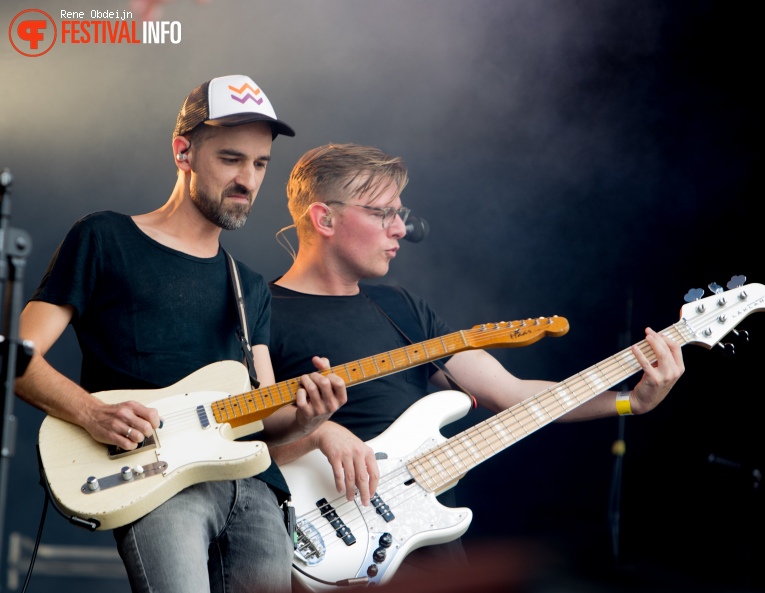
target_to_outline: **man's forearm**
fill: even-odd
[[[24,401],[48,414],[82,426],[84,421],[82,415],[92,402],[92,396],[74,382],[51,367],[41,354],[35,353],[30,361],[24,374],[16,379],[13,391]]]

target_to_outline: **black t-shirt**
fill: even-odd
[[[172,385],[205,365],[222,360],[243,360],[243,353],[236,334],[239,320],[229,276],[227,259],[222,249],[213,258],[199,258],[174,250],[155,241],[141,231],[129,216],[107,211],[89,214],[75,223],[56,252],[40,285],[31,298],[57,305],[70,305],[75,309],[72,324],[82,351],[81,386],[91,392],[121,389],[151,389]],[[246,306],[249,336],[253,345],[269,343],[270,321],[270,294],[262,276],[238,262]],[[271,468],[259,476],[268,483],[286,491],[286,484],[274,463]]]
[[[272,305],[271,357],[277,381],[291,379],[315,370],[310,358],[315,355],[327,357],[331,365],[335,366],[409,345],[407,341],[364,290],[353,296],[321,296],[298,293],[271,283]],[[332,415],[332,420],[347,428],[364,441],[376,437],[416,401],[428,393],[428,380],[436,370],[432,364],[425,364],[348,388],[348,402]],[[401,324],[396,323],[415,342],[453,333],[452,329],[444,323],[424,300],[403,289],[398,289],[400,306],[408,309],[421,330],[418,336],[411,335]],[[376,291],[386,287],[375,286]]]

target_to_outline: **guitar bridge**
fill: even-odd
[[[321,562],[324,558],[326,551],[326,547],[322,536],[313,524],[303,518],[296,524],[297,544],[295,549],[295,553],[303,562],[309,566],[313,566]]]
[[[155,449],[157,446],[157,442],[156,433],[152,433],[151,437],[146,437],[143,442],[139,443],[135,449],[131,450],[125,450],[116,445],[106,445],[109,459],[117,459],[146,450]]]

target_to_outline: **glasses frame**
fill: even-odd
[[[357,204],[351,204],[351,205],[373,211],[379,212],[383,215],[381,216],[382,228],[385,230],[389,229],[392,225],[395,219],[395,215],[399,216],[404,224],[405,224],[408,217],[411,211],[411,209],[404,207],[398,209],[391,207],[382,208]],[[394,216],[389,216],[389,212],[395,212]],[[386,219],[388,219],[387,226],[386,223]]]
[[[412,209],[404,207],[400,208],[387,207],[383,208],[358,204],[348,204],[347,202],[337,201],[329,201],[324,204],[338,204],[354,206],[368,210],[378,212],[382,215],[381,218],[382,229],[385,230],[389,229],[392,225],[396,214],[401,218],[403,223],[405,224]],[[394,216],[389,216],[390,212],[395,212]]]

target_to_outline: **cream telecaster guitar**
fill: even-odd
[[[295,554],[293,575],[309,590],[320,591],[342,584],[383,584],[391,578],[407,554],[420,547],[454,540],[466,532],[472,519],[472,512],[466,508],[446,508],[435,500],[436,495],[452,487],[472,468],[640,370],[638,362],[629,348],[447,440],[440,433],[440,427],[464,416],[471,407],[470,398],[455,390],[429,395],[413,405],[383,433],[366,443],[375,451],[381,473],[378,489],[369,507],[362,507],[358,494],[352,503],[337,494],[330,465],[320,451],[314,451],[281,467],[292,493],[297,518],[298,542]],[[751,284],[724,292],[714,284],[719,293],[700,301],[702,289],[689,292],[685,299],[695,301],[682,307],[682,320],[662,332],[681,345],[696,344],[712,348],[748,314],[765,308],[765,285]],[[645,339],[637,345],[651,362],[657,358]]]
[[[237,479],[258,474],[271,465],[267,447],[261,441],[237,441],[233,440],[262,430],[261,420],[283,406],[295,402],[300,379],[294,379],[251,391],[247,369],[237,361],[223,361],[206,366],[169,387],[153,390],[121,390],[96,393],[96,397],[111,403],[133,400],[157,409],[163,424],[138,450],[124,451],[98,443],[81,427],[50,416],[44,419],[39,432],[39,448],[42,465],[53,496],[62,510],[76,518],[96,521],[98,530],[112,529],[138,519],[187,486],[204,481]],[[531,344],[546,336],[561,336],[568,332],[568,320],[558,316],[482,325],[334,367],[322,373],[336,373],[350,386],[400,371],[466,350],[499,347],[519,347]]]

